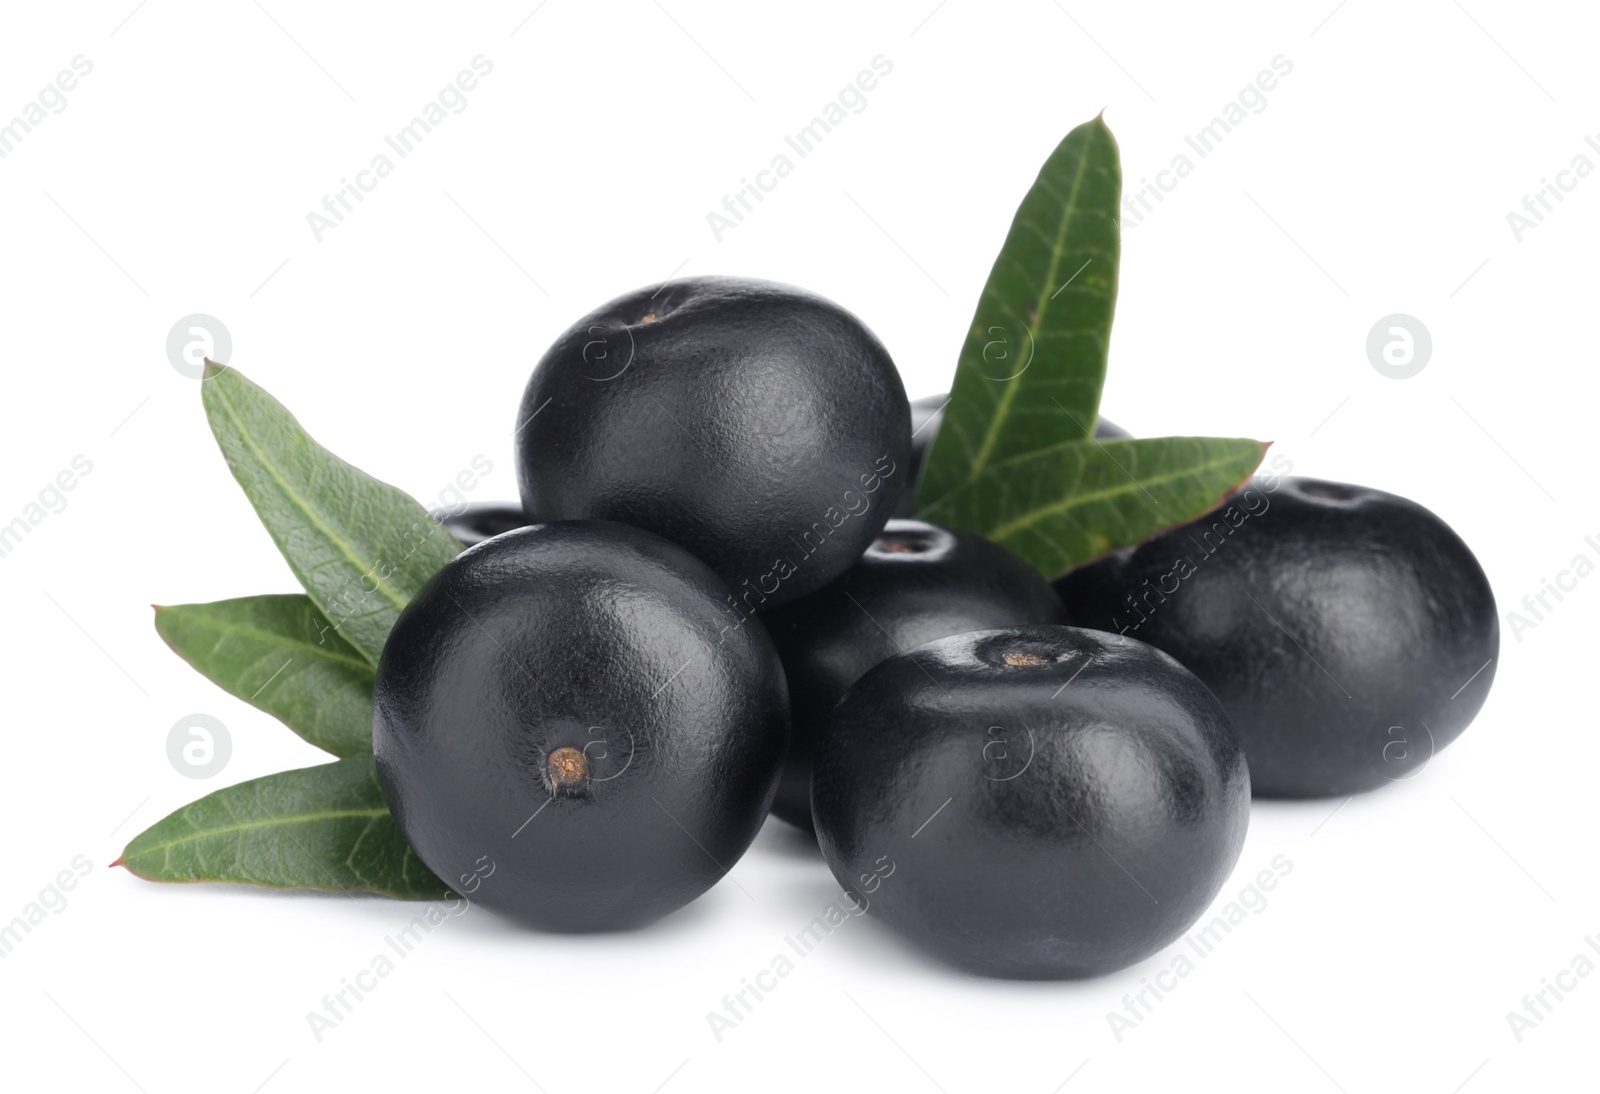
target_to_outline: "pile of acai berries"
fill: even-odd
[[[516,418],[520,508],[471,507],[444,520],[468,547],[404,609],[383,650],[374,701],[374,746],[384,795],[411,846],[441,879],[469,875],[486,854],[497,866],[472,899],[538,929],[584,931],[632,928],[668,915],[706,891],[741,857],[770,813],[811,831],[848,899],[931,954],[968,970],[1004,977],[1065,978],[1122,969],[1177,939],[1218,895],[1242,848],[1251,797],[1343,797],[1413,775],[1471,722],[1489,692],[1499,640],[1495,605],[1483,570],[1453,531],[1421,505],[1373,489],[1271,475],[1252,480],[1207,516],[1050,580],[998,545],[971,533],[906,519],[944,397],[911,405],[884,345],[849,312],[812,293],[765,281],[705,277],[624,295],[576,322],[537,363]]]

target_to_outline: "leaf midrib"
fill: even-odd
[[[1236,461],[1240,456],[1231,454],[1145,479],[1088,493],[1076,493],[1063,501],[1034,510],[988,533],[991,538],[1003,538],[1055,514],[1067,512],[1083,505],[1162,485],[1176,480],[1194,477]]]
[[[1199,436],[1183,436],[1140,438],[1118,438],[1102,439],[1092,436],[1056,442],[1044,447],[1013,455],[997,461],[987,469],[986,474],[995,475],[1003,468],[1067,450],[1082,447],[1086,452],[1091,445],[1110,454],[1124,450],[1137,450],[1137,446],[1152,441],[1167,443],[1176,441],[1195,442],[1234,441],[1234,438],[1215,438]],[[1248,443],[1260,443],[1245,439],[1236,439]]]
[[[404,609],[408,600],[396,592],[354,553],[353,548],[331,528],[279,471],[276,464],[255,441],[224,386],[219,386],[216,390],[234,424],[238,427],[239,436],[258,458],[259,462],[301,512],[333,543],[349,562],[372,580],[375,589],[379,590],[397,609]]]
[[[288,824],[302,824],[320,820],[362,818],[372,818],[389,815],[388,808],[379,807],[359,810],[343,810],[294,815],[287,817],[271,817],[267,820],[248,822],[209,829],[137,851],[130,855],[124,855],[122,860],[124,864],[141,859],[148,855],[200,840],[232,833]]]
[[[221,622],[215,617],[201,612],[187,613],[183,606],[170,606],[163,611],[183,613],[175,618],[182,623],[184,615],[188,615],[191,625],[203,626],[213,630],[256,637],[266,640],[272,640],[270,644],[299,649],[307,651],[321,660],[335,662],[362,670],[369,675],[373,672],[373,665],[362,658],[328,653],[325,647],[317,646],[303,640],[283,637],[281,633],[235,623]]]
[[[1030,347],[1036,346],[1050,300],[1046,295],[1058,272],[1068,226],[1077,209],[1077,202],[1082,180],[1088,169],[1087,141],[1084,151],[1079,157],[1076,171],[1060,218],[1052,251],[1048,273],[1041,286],[1032,321],[1026,325]],[[995,445],[1017,391],[1021,387],[1020,374],[1007,383],[967,475],[967,481],[971,482],[985,469],[989,455]]]

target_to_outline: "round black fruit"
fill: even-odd
[[[1136,640],[1070,627],[1046,625],[981,632],[943,639],[882,662],[852,686],[833,713],[819,750],[813,786],[814,817],[823,854],[849,896],[901,935],[950,964],[985,975],[1015,978],[1070,978],[1106,973],[1134,964],[1178,938],[1213,900],[1239,855],[1249,818],[1249,774],[1226,715],[1204,685],[1172,658]]]
[[[457,508],[432,510],[431,514],[461,545],[469,547],[507,531],[525,526],[529,523],[520,504],[509,502],[467,503]]]
[[[910,401],[912,437],[912,456],[907,481],[910,485],[902,495],[895,511],[895,517],[912,517],[915,511],[915,488],[933,441],[942,423],[944,409],[949,400],[949,394],[939,394]],[[1103,417],[1097,420],[1094,436],[1099,439],[1129,439],[1132,435]]]
[[[910,442],[909,409],[901,382],[886,349],[855,316],[820,296],[778,283],[728,277],[701,277],[636,290],[591,312],[556,340],[535,368],[524,395],[516,432],[520,495],[531,520],[594,518],[620,521],[653,531],[687,548],[721,575],[749,610],[777,605],[816,590],[848,568],[883,527],[907,483]]]
[[[773,808],[777,817],[808,830],[812,828],[810,789],[814,745],[834,704],[863,673],[884,659],[933,640],[967,632],[1036,623],[1063,623],[1062,605],[1045,579],[1019,558],[982,537],[909,520],[892,520],[855,566],[823,590],[761,616],[783,662],[789,685],[793,723],[790,748]]]
[[[374,702],[374,742],[379,778],[392,814],[428,868],[476,902],[536,927],[562,931],[623,929],[644,925],[686,904],[710,887],[750,844],[769,808],[787,741],[787,694],[778,656],[760,627],[742,626],[726,605],[726,585],[688,552],[648,532],[613,523],[583,521],[533,526],[491,539],[450,561],[402,611],[380,658]]]
[[[1312,479],[1264,479],[1244,489],[1209,516],[1071,573],[1056,584],[1075,623],[1137,637],[1170,653],[1203,679],[1227,709],[1249,759],[1254,792],[1261,797],[1310,798],[1348,795],[1414,776],[1470,723],[1484,702],[1494,676],[1500,634],[1493,595],[1483,570],[1462,540],[1433,513],[1409,500],[1377,490]]]

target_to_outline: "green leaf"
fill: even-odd
[[[448,891],[411,850],[389,813],[376,778],[375,760],[369,755],[268,776],[219,790],[170,814],[130,841],[117,864],[148,880],[170,882],[232,882],[287,889],[377,893],[403,899],[441,899]]]
[[[157,632],[180,657],[224,690],[280,720],[310,743],[340,757],[370,753],[374,669],[364,656],[340,637],[309,597],[299,594],[246,597],[205,604],[155,607]]]
[[[1187,437],[1069,442],[997,464],[919,513],[919,519],[984,535],[1019,555],[1050,579],[1113,550],[1136,545],[1166,528],[1191,521],[1215,508],[1253,473],[1265,454],[1266,445],[1254,440]]]
[[[214,434],[232,472],[302,585],[341,635],[373,665],[400,610],[432,575],[461,549],[416,500],[339,459],[316,443],[280,403],[233,369],[208,362],[202,387],[203,402]]]
[[[920,507],[928,507],[963,484],[977,480],[999,462],[1092,434],[1104,379],[1117,286],[1120,245],[1121,168],[1116,142],[1100,117],[1073,129],[1054,150],[1021,204],[982,293],[958,363],[943,423],[930,451],[918,495]]]

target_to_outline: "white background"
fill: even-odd
[[[1179,5],[915,0],[896,4],[528,1],[456,5],[126,1],[7,6],[0,20],[0,121],[26,104],[80,53],[94,70],[0,165],[5,400],[0,449],[0,524],[16,516],[80,453],[94,469],[0,566],[6,749],[0,772],[0,921],[19,913],[80,853],[93,869],[0,965],[0,1020],[10,1081],[115,1092],[467,1088],[618,1091],[873,1088],[911,1091],[1228,1089],[1482,1091],[1591,1087],[1600,976],[1588,977],[1518,1042],[1506,1019],[1600,934],[1592,802],[1599,755],[1593,683],[1600,578],[1586,580],[1515,638],[1508,615],[1600,534],[1592,494],[1598,177],[1588,177],[1519,242],[1505,216],[1600,134],[1595,19],[1578,6],[1441,0]],[[280,397],[329,448],[429,503],[479,453],[494,463],[473,498],[513,498],[510,431],[528,369],[557,331],[613,294],[678,273],[741,272],[828,293],[864,318],[890,346],[914,396],[944,391],[966,323],[1017,201],[1060,136],[1105,107],[1131,189],[1158,170],[1280,53],[1294,70],[1126,239],[1105,413],[1137,434],[1204,433],[1271,438],[1299,472],[1384,487],[1428,504],[1475,546],[1500,600],[1504,645],[1495,688],[1477,724],[1417,778],[1347,802],[1259,803],[1226,902],[1278,854],[1294,865],[1268,900],[1120,1041],[1105,1017],[1178,951],[1100,981],[1024,985],[962,977],[909,952],[868,919],[850,920],[719,1043],[705,1018],[839,893],[819,857],[775,822],[715,890],[656,928],[628,936],[550,937],[513,929],[477,909],[437,930],[320,1043],[306,1021],[415,911],[390,901],[148,884],[107,866],[136,832],[203,792],[321,757],[270,718],[217,691],[162,647],[148,608],[296,587],[214,449],[193,382],[169,365],[163,342],[180,316],[209,312],[232,331],[232,363]],[[468,100],[320,243],[305,219],[479,53],[495,65]],[[894,71],[744,222],[717,241],[705,218],[880,53]],[[1435,342],[1429,366],[1405,382],[1379,376],[1363,348],[1374,322],[1399,311],[1423,320]],[[221,718],[234,746],[224,772],[198,783],[167,762],[168,729],[195,711]]]

